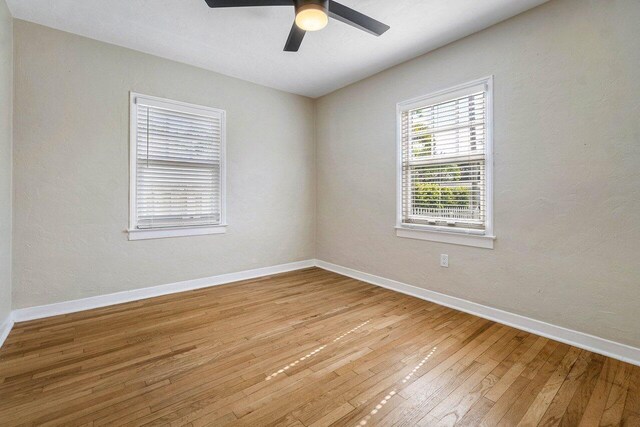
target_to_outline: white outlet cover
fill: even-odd
[[[449,264],[448,255],[446,254],[441,254],[440,261],[440,266],[443,267],[447,267],[448,269]]]

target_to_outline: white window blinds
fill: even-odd
[[[488,129],[487,98],[488,84],[475,84],[468,87],[460,88],[401,105],[399,109],[401,149],[401,224],[427,225],[445,229],[483,233],[487,230],[489,203],[487,183],[488,149],[487,139]]]
[[[224,211],[223,189],[224,111],[191,105],[134,94],[132,100],[132,126],[134,127],[135,161],[131,178],[135,180],[132,212],[136,229],[154,229],[211,226],[222,224]]]

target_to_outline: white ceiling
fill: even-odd
[[[203,0],[6,0],[14,17],[110,43],[190,64],[274,88],[311,97],[318,97],[395,65],[478,31],[543,3],[548,0],[341,0],[342,3],[391,26],[390,30],[379,38],[334,20],[322,31],[307,34],[298,53],[282,52],[294,17],[293,7],[259,7],[224,9],[210,9]]]

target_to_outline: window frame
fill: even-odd
[[[491,75],[421,96],[397,103],[396,108],[396,220],[395,230],[398,237],[409,238],[476,247],[493,249],[495,237],[494,232],[493,209],[493,124],[493,76]],[[485,170],[486,182],[485,230],[480,230],[469,228],[453,228],[439,225],[413,224],[403,222],[403,174],[402,113],[409,110],[450,100],[468,94],[472,89],[482,85],[485,87],[486,110]]]
[[[129,240],[138,240],[162,238],[226,233],[227,224],[226,213],[226,111],[218,108],[204,106],[147,95],[131,91],[130,93],[129,128],[129,219],[128,236]],[[196,226],[191,225],[185,226],[158,228],[147,228],[143,229],[137,228],[137,184],[136,180],[137,174],[137,108],[139,98],[153,106],[162,107],[175,111],[212,117],[220,118],[221,133],[220,138],[220,219],[219,224]]]

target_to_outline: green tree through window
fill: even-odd
[[[413,205],[418,208],[439,209],[448,207],[463,208],[470,208],[471,191],[470,187],[462,185],[455,185],[455,183],[463,181],[463,174],[461,166],[454,163],[440,166],[420,166],[415,169],[416,172],[412,180],[413,184]],[[428,130],[427,126],[423,124],[413,124],[412,129],[413,148],[412,157],[416,160],[435,155],[434,148],[435,137]]]

